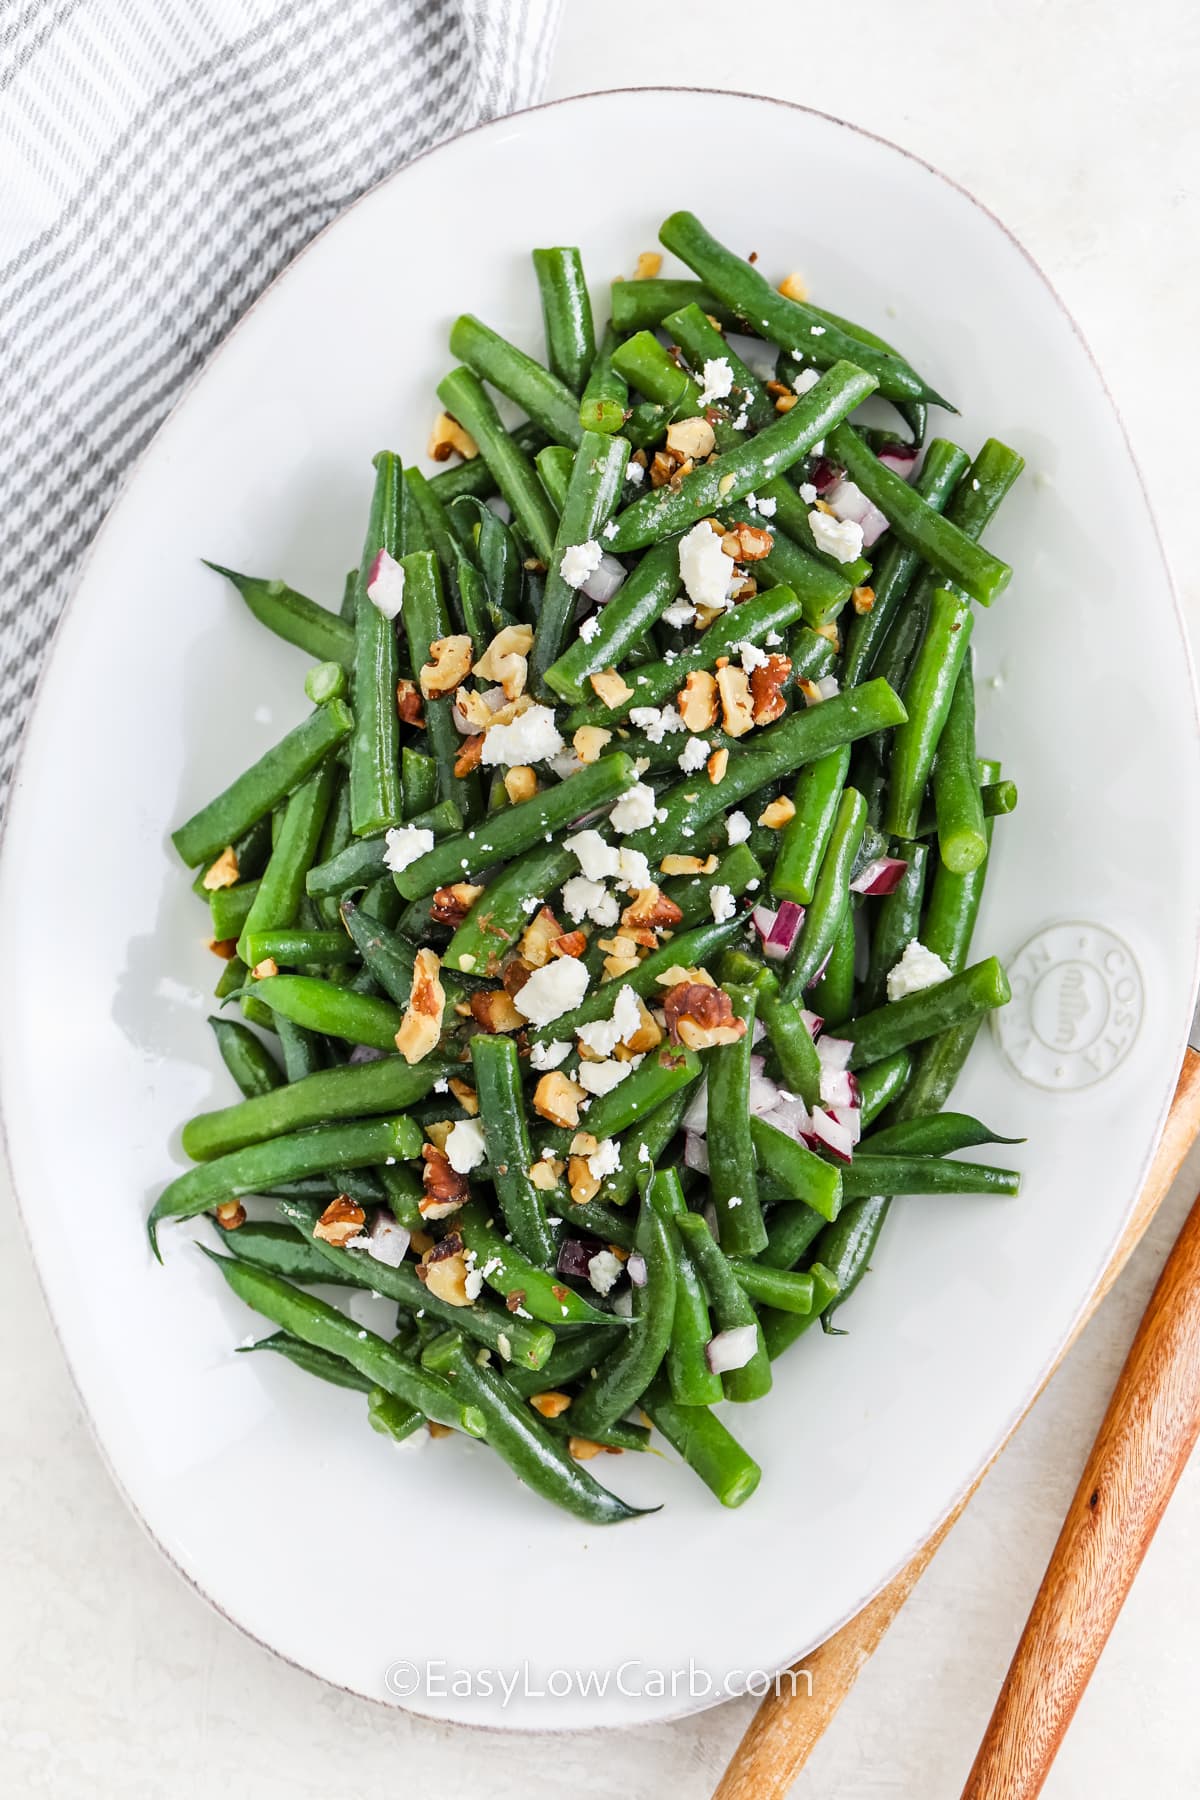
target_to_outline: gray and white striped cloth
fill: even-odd
[[[548,70],[560,0],[4,0],[0,22],[0,806],[7,791],[19,738],[44,655],[79,562],[122,480],[187,381],[273,276],[348,203],[411,156],[467,126],[536,100]]]

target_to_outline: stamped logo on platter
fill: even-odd
[[[1016,1073],[1035,1085],[1056,1090],[1081,1089],[1106,1077],[1124,1059],[1136,1036],[1143,1012],[1144,989],[1140,970],[1128,945],[1107,928],[1074,920],[1049,926],[1028,940],[1007,968],[1013,995],[1011,1003],[993,1014],[993,1026],[999,1046]]]

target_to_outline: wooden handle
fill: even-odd
[[[1200,1433],[1200,1202],[1198,1198],[1167,1261],[1114,1392],[963,1793],[962,1800],[1035,1800],[1180,1476]]]
[[[867,1662],[978,1485],[977,1481],[904,1570],[841,1630],[794,1666],[808,1675],[791,1686],[783,1680],[761,1702],[714,1793],[713,1800],[782,1800]],[[1063,1351],[1063,1356],[1118,1277],[1172,1183],[1200,1130],[1200,1056],[1188,1049],[1164,1131],[1130,1222],[1085,1314]]]

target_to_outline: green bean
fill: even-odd
[[[587,432],[581,436],[558,526],[530,656],[530,669],[536,687],[543,690],[545,671],[555,662],[565,647],[577,599],[577,587],[563,576],[562,563],[568,551],[597,539],[618,501],[629,452],[628,441],[618,435]]]
[[[630,1250],[634,1247],[635,1227],[627,1218],[597,1199],[587,1202],[568,1201],[569,1225],[571,1230],[597,1237],[607,1244]]]
[[[981,901],[986,872],[986,860],[966,872],[955,872],[940,860],[936,865],[921,940],[927,948],[940,957],[954,974],[960,972],[965,965]],[[999,776],[999,763],[984,763],[979,764],[981,773]],[[985,843],[990,845],[992,827],[990,819],[985,819]]]
[[[699,926],[688,932],[680,932],[646,957],[621,982],[643,998],[660,994],[659,977],[678,964],[684,967],[696,966],[731,940],[742,928],[742,920],[736,919]],[[532,1027],[528,1033],[532,1043],[571,1038],[582,1025],[611,1016],[614,999],[607,983],[590,991],[577,1008],[546,1025]]]
[[[824,369],[840,360],[856,363],[871,374],[882,396],[893,401],[918,400],[946,404],[910,366],[899,357],[874,348],[866,334],[851,334],[807,305],[782,295],[754,268],[713,239],[693,213],[682,211],[672,214],[660,229],[660,241],[698,274],[702,280],[744,323],[784,349],[802,353],[806,360]]]
[[[866,1273],[891,1206],[891,1196],[872,1195],[847,1204],[842,1216],[818,1241],[817,1252],[837,1282],[836,1296],[822,1311],[822,1326],[828,1331],[834,1311],[848,1300]]]
[[[774,1308],[764,1308],[759,1316],[768,1358],[773,1362],[819,1319],[824,1323],[824,1316],[838,1294],[838,1282],[832,1271],[819,1261],[813,1261],[808,1270],[814,1281],[813,1311],[806,1315],[785,1312]],[[837,1226],[827,1226],[826,1232],[832,1233]]]
[[[626,1504],[601,1485],[571,1456],[564,1445],[532,1408],[522,1402],[498,1373],[475,1362],[469,1355],[460,1355],[454,1382],[485,1421],[487,1442],[530,1490],[587,1523],[598,1525],[618,1523],[645,1511]]]
[[[392,1395],[381,1387],[373,1386],[368,1396],[368,1421],[374,1431],[396,1442],[403,1442],[425,1423],[424,1416],[419,1409]]]
[[[829,1223],[824,1217],[802,1201],[775,1205],[768,1223],[768,1244],[757,1260],[760,1267],[790,1272]]]
[[[389,999],[401,1007],[406,1007],[411,995],[415,962],[415,948],[405,937],[388,929],[349,901],[343,901],[341,916],[347,932],[367,968]]]
[[[645,1190],[634,1242],[645,1263],[644,1283],[632,1289],[632,1321],[624,1340],[609,1352],[571,1407],[572,1425],[577,1434],[585,1437],[621,1418],[642,1395],[666,1356],[674,1312],[676,1269],[669,1234],[670,1211],[680,1197],[676,1192],[678,1179],[673,1172],[658,1172],[650,1177]]]
[[[495,478],[503,498],[511,508],[517,529],[528,541],[535,555],[548,565],[551,556],[556,522],[554,512],[530,460],[513,435],[507,432],[493,404],[476,375],[470,369],[457,368],[444,378],[437,388],[442,404],[470,431]],[[575,434],[580,429],[575,417]]]
[[[706,1406],[681,1404],[674,1400],[661,1374],[646,1392],[643,1403],[654,1425],[724,1506],[737,1508],[755,1491],[761,1478],[761,1468]]]
[[[967,595],[984,605],[991,605],[1011,579],[1012,568],[960,529],[949,516],[937,513],[905,479],[881,463],[849,424],[840,422],[828,434],[826,455],[845,469],[847,477],[884,513],[896,538],[914,550],[945,580],[958,584]]]
[[[903,1091],[912,1074],[912,1059],[907,1049],[903,1049],[858,1071],[859,1102],[861,1127],[864,1131]]]
[[[728,364],[738,399],[730,399],[729,406],[745,415],[750,426],[759,429],[774,421],[775,411],[772,399],[761,382],[731,348],[704,308],[692,301],[663,318],[662,325],[672,342],[678,344],[693,369],[702,371],[706,362],[723,360]]]
[[[839,1169],[764,1118],[753,1118],[751,1122],[751,1136],[760,1164],[784,1186],[789,1197],[803,1202],[827,1220],[836,1218],[842,1202],[845,1176]]]
[[[581,434],[578,397],[565,382],[470,314],[463,314],[452,325],[449,342],[452,355],[514,402],[556,443],[577,447]],[[461,412],[454,415],[467,426],[486,458],[487,452],[482,439]],[[439,396],[450,410],[452,402],[439,386]],[[505,487],[496,469],[502,493]]]
[[[566,878],[576,866],[575,855],[558,844],[540,843],[509,864],[486,885],[455,932],[442,958],[443,969],[495,977],[499,972],[501,962],[523,930],[529,916]]]
[[[249,1305],[292,1335],[341,1357],[391,1395],[417,1408],[427,1417],[476,1437],[484,1437],[488,1423],[485,1412],[469,1399],[464,1401],[448,1383],[399,1354],[392,1346],[313,1295],[304,1293],[279,1277],[240,1262],[206,1251],[232,1290]]]
[[[758,1009],[785,1087],[801,1098],[810,1109],[819,1099],[821,1065],[814,1040],[797,1004],[781,999],[777,978],[770,974],[769,985],[760,986]]]
[[[865,1150],[857,1153],[843,1173],[844,1190],[848,1199],[865,1197],[885,1189],[891,1194],[991,1194],[1015,1196],[1020,1190],[1020,1176],[1017,1171],[945,1157],[868,1154]]]
[[[221,1234],[228,1247],[238,1259],[302,1285],[325,1283],[350,1286],[358,1285],[347,1275],[330,1267],[313,1245],[288,1226],[271,1221],[247,1221],[235,1230]]]
[[[614,328],[623,335],[645,329],[653,329],[662,324],[668,315],[694,304],[725,327],[738,331],[745,329],[743,322],[700,282],[691,279],[653,277],[614,280],[611,287],[611,310]]]
[[[595,340],[591,306],[579,250],[573,246],[533,250],[532,257],[540,293],[549,366],[555,375],[576,394],[581,394],[595,358]]]
[[[172,833],[172,842],[181,859],[191,868],[212,861],[305,780],[350,731],[354,721],[351,711],[339,700],[316,708],[302,724],[297,726],[216,797]]]
[[[445,469],[430,478],[430,486],[447,508],[455,500],[462,497],[474,497],[485,500],[498,492],[498,486],[486,461],[481,454]],[[531,458],[545,442],[543,431],[530,420],[514,428],[511,436],[518,449]]]
[[[556,1252],[555,1237],[548,1223],[543,1195],[532,1183],[529,1172],[533,1161],[526,1120],[517,1047],[510,1038],[477,1034],[472,1038],[470,1047],[482,1127],[497,1198],[507,1226],[520,1250],[532,1263],[552,1263]]]
[[[690,1089],[683,1088],[623,1135],[619,1142],[620,1161],[617,1169],[602,1178],[598,1201],[608,1201],[615,1205],[624,1205],[632,1194],[638,1178],[660,1163],[677,1132],[692,1097]]]
[[[816,1013],[831,1030],[839,1028],[853,1010],[857,950],[856,903],[853,899],[845,910],[821,974],[808,991],[809,1009]]]
[[[885,828],[895,836],[912,838],[919,820],[921,804],[960,671],[967,656],[974,620],[969,604],[943,588],[931,596],[926,629],[904,689],[905,723],[896,731],[893,743]]]
[[[418,552],[401,559],[405,577],[403,620],[415,672],[433,660],[432,644],[451,636],[451,621],[446,607],[439,563],[431,552]],[[483,809],[479,781],[475,773],[462,778],[455,773],[455,763],[462,743],[453,718],[454,695],[425,697],[423,707],[426,735],[437,765],[439,795],[456,807],[465,823],[473,821]]]
[[[420,543],[416,542],[417,532],[405,529],[404,546],[407,555],[423,552],[434,554],[447,600],[439,608],[435,607],[425,621],[431,628],[430,637],[446,636],[451,632],[471,628],[464,623],[458,572],[461,566],[471,566],[471,558],[456,534],[449,512],[424,475],[416,468],[407,468],[403,476],[407,498],[420,521]],[[415,675],[427,657],[424,650],[418,658],[412,651],[412,634],[408,616],[413,604],[412,592],[406,584],[404,592],[403,622],[408,630],[410,654]]]
[[[407,1159],[420,1153],[421,1131],[407,1118],[395,1117],[320,1127],[249,1144],[227,1154],[217,1156],[182,1173],[163,1190],[150,1215],[149,1228],[152,1248],[157,1252],[156,1227],[165,1218],[191,1218],[226,1201],[271,1188],[276,1184],[332,1170],[361,1168],[384,1162],[388,1156]],[[259,1101],[246,1101],[243,1105],[260,1105]]]
[[[469,878],[471,874],[512,858],[585,815],[611,803],[636,782],[637,774],[631,759],[618,753],[609,755],[569,776],[557,785],[480,822],[471,832],[447,839],[396,875],[397,889],[407,899],[417,899],[446,884]]]
[[[383,834],[375,837],[358,839],[344,846],[327,860],[310,869],[306,878],[306,892],[312,898],[337,897],[354,889],[365,887],[378,878],[385,868],[386,841]]]
[[[217,1110],[198,1114],[183,1127],[182,1144],[186,1155],[196,1161],[205,1161],[282,1134],[340,1119],[349,1119],[403,1111],[428,1094],[449,1065],[436,1055],[410,1067],[401,1057],[391,1056],[375,1061],[321,1070]]]
[[[831,950],[850,903],[849,882],[866,826],[866,802],[859,791],[848,787],[842,792],[813,894],[782,986],[785,999],[796,1000],[817,976]],[[824,702],[814,711],[817,715],[834,702]],[[866,688],[850,691],[865,693]]]
[[[364,1393],[375,1391],[373,1382],[353,1368],[343,1357],[317,1348],[286,1332],[280,1331],[253,1343],[238,1345],[238,1354],[267,1351],[279,1354],[298,1368],[332,1385]],[[418,1423],[423,1416],[417,1413]]]
[[[611,323],[606,329],[598,351],[593,361],[580,401],[580,424],[584,431],[617,432],[622,429],[628,407],[628,385],[612,363],[612,354],[620,340]]]
[[[263,977],[254,986],[254,995],[272,1010],[304,1028],[387,1052],[395,1049],[395,1038],[403,1018],[400,1008],[374,995],[358,993],[317,977],[301,975],[280,975]]]
[[[523,1396],[562,1389],[598,1364],[608,1352],[624,1339],[628,1328],[623,1322],[615,1321],[610,1325],[572,1334],[558,1339],[543,1366],[535,1370],[511,1361],[503,1366],[503,1374],[508,1383]]]
[[[932,773],[939,850],[942,861],[954,872],[964,874],[981,865],[988,851],[975,747],[975,688],[970,656],[962,662],[938,745]]]
[[[697,416],[701,411],[701,390],[698,384],[650,331],[642,331],[625,340],[614,352],[614,366],[630,385],[666,411],[667,419]]]
[[[254,616],[278,636],[316,658],[351,666],[354,654],[354,632],[342,619],[280,581],[246,576],[202,558],[206,566],[230,581]]]
[[[227,888],[213,890],[206,896],[209,904],[210,920],[213,939],[219,942],[239,938],[259,888],[259,880],[241,881]]]
[[[771,1388],[771,1372],[754,1306],[738,1281],[725,1254],[716,1242],[704,1219],[692,1212],[675,1215],[674,1223],[695,1264],[707,1294],[719,1333],[749,1326],[755,1327],[757,1338],[756,1349],[748,1362],[741,1367],[723,1372],[721,1379],[726,1400],[742,1403],[759,1398]]]
[[[872,1134],[862,1142],[863,1152],[872,1155],[946,1156],[958,1150],[991,1143],[1011,1144],[1026,1140],[998,1135],[969,1115],[952,1112],[912,1118],[892,1125]]]
[[[901,958],[909,943],[919,936],[926,875],[927,850],[921,843],[904,845],[903,853],[907,859],[905,868],[892,892],[882,899],[875,914],[867,973],[862,987],[861,1002],[864,1011],[881,1005],[887,999],[887,976]]]
[[[998,780],[990,782],[982,781],[979,788],[981,810],[986,834],[992,819],[1009,814],[1016,809],[1019,799],[1019,792],[1016,784],[1010,780]],[[928,799],[921,809],[916,833],[917,837],[933,837],[937,831],[936,807]]]
[[[560,519],[566,497],[575,460],[574,454],[569,448],[551,444],[537,454],[535,465],[539,478],[553,507],[556,519]]]
[[[730,846],[712,873],[672,878],[659,884],[664,895],[680,908],[681,916],[679,927],[687,929],[712,917],[712,894],[714,887],[727,886],[736,899],[762,885],[766,871],[746,843]]]
[[[314,704],[321,704],[336,698],[345,699],[349,693],[349,684],[345,667],[340,662],[325,661],[315,664],[307,673],[304,682],[305,696]]]
[[[758,1197],[755,1153],[750,1132],[749,1103],[750,1069],[757,998],[753,988],[726,984],[725,991],[731,1003],[734,1018],[744,1024],[745,1030],[739,1041],[714,1047],[707,1056],[707,1137],[710,1191],[717,1213],[722,1247],[730,1254],[754,1255],[766,1245],[767,1236]]]
[[[313,861],[338,780],[337,766],[327,760],[288,799],[283,824],[266,869],[260,881],[239,938],[238,953],[251,969],[258,959],[249,954],[250,939],[258,934],[293,925],[305,893],[305,878]]]
[[[552,1325],[610,1325],[611,1317],[561,1281],[555,1273],[537,1266],[521,1253],[496,1228],[479,1202],[473,1199],[454,1214],[454,1227],[469,1252],[474,1252],[473,1268],[481,1272],[486,1284],[505,1299],[511,1311],[520,1305],[530,1316]]]
[[[731,1259],[730,1266],[740,1285],[756,1305],[766,1305],[789,1312],[807,1315],[812,1311],[814,1292],[813,1277],[809,1274],[776,1269],[754,1262]]]
[[[650,1426],[619,1420],[608,1426],[600,1429],[590,1441],[611,1449],[643,1452],[649,1449],[651,1432]],[[574,1437],[574,1428],[569,1412],[541,1420],[552,1436],[563,1438]]]
[[[670,538],[646,552],[611,600],[594,615],[598,626],[589,639],[577,636],[542,673],[542,683],[560,698],[577,705],[584,697],[587,677],[621,663],[630,647],[646,635],[675,600],[681,587],[677,538]]]
[[[909,994],[845,1023],[843,1033],[854,1045],[849,1066],[855,1070],[950,1028],[981,1017],[984,1012],[1008,1003],[1012,992],[1002,966],[993,956],[933,986]]]
[[[318,1071],[322,1065],[321,1042],[316,1034],[294,1023],[282,1015],[276,1015],[260,1002],[256,1002],[272,1021],[272,1028],[278,1033],[288,1083],[295,1083]]]
[[[426,812],[437,803],[438,787],[438,772],[436,758],[410,745],[404,745],[401,755],[402,785],[406,823],[415,816]]]
[[[682,478],[677,488],[666,486],[639,499],[618,516],[609,548],[617,555],[652,543],[674,532],[685,531],[722,505],[727,507],[789,467],[802,456],[875,387],[872,377],[850,363],[838,363],[790,410],[763,431],[704,463]]]
[[[844,686],[855,685],[870,674],[879,648],[922,563],[919,554],[895,537],[887,543],[872,580],[873,603],[869,611],[853,617],[847,630],[842,676]],[[934,439],[929,445],[913,488],[935,512],[943,512],[969,461],[964,451],[945,439]]]
[[[356,835],[367,835],[400,823],[402,812],[399,765],[400,745],[396,690],[400,667],[395,623],[374,604],[367,591],[378,559],[385,554],[396,560],[401,552],[400,508],[402,473],[399,458],[390,452],[380,452],[374,460],[376,480],[357,583],[354,668],[355,726],[350,749],[350,793],[352,829]]]
[[[807,763],[801,771],[793,795],[794,815],[780,834],[780,848],[769,880],[773,896],[807,905],[813,900],[817,878],[837,813],[850,764],[850,746],[845,743],[827,755]]]
[[[586,1130],[599,1139],[619,1137],[641,1118],[649,1116],[680,1090],[691,1086],[700,1076],[702,1065],[697,1053],[685,1047],[664,1044],[654,1051],[645,1054],[639,1066],[609,1092],[590,1101],[586,1115]]]
[[[756,500],[775,504],[767,515],[775,532],[785,534],[805,555],[836,576],[840,584],[849,589],[858,588],[866,582],[871,572],[871,563],[862,555],[842,562],[817,547],[810,519],[810,509],[786,476],[777,476],[756,491]],[[770,557],[766,561],[774,568],[779,559]],[[810,623],[825,623],[824,619],[810,619]]]
[[[244,941],[244,948],[250,967],[256,967],[267,959],[288,967],[322,967],[352,963],[358,960],[358,951],[344,931],[301,928],[284,928],[251,933]]]
[[[694,1263],[677,1231],[668,1230],[668,1239],[675,1266],[675,1298],[668,1346],[664,1365],[672,1398],[681,1405],[700,1406],[718,1403],[724,1395],[720,1377],[709,1368],[706,1351],[713,1334],[706,1295]],[[679,1180],[669,1176],[660,1183],[659,1199],[665,1216],[673,1218],[686,1212],[687,1206]]]
[[[673,660],[647,663],[629,672],[630,699],[611,707],[594,698],[570,712],[564,729],[570,734],[582,725],[610,726],[621,722],[632,707],[655,706],[676,695],[691,671],[710,667],[719,655],[731,653],[740,642],[762,643],[768,636],[781,634],[802,617],[802,603],[791,590],[779,586],[727,610],[705,631],[701,645],[677,655]],[[822,674],[832,665],[833,650],[824,638],[815,638],[816,656]],[[644,560],[649,560],[658,550],[650,550]],[[620,594],[609,605],[619,604]]]
[[[284,1082],[285,1076],[275,1059],[257,1036],[239,1022],[210,1017],[209,1023],[213,1030],[223,1062],[245,1098],[267,1094]]]

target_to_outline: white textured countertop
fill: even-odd
[[[1105,371],[1144,471],[1195,636],[1200,598],[1190,540],[1200,377],[1196,341],[1200,264],[1200,147],[1193,98],[1200,72],[1200,13],[1185,0],[986,0],[966,9],[954,0],[862,0],[842,15],[785,0],[741,4],[568,0],[548,96],[631,84],[721,86],[782,96],[863,124],[923,156],[977,194],[1023,241],[1066,300]],[[352,1700],[277,1662],[207,1610],[148,1544],[111,1485],[82,1421],[28,1258],[4,1176],[0,1181],[0,1792],[78,1800],[206,1797],[389,1800],[400,1790],[443,1799],[558,1800],[561,1795],[704,1800],[745,1724],[752,1702],[733,1703],[684,1723],[615,1735],[546,1739],[445,1729]],[[1200,1180],[1197,1152],[1120,1284],[966,1513],[795,1788],[802,1800],[955,1800],[1114,1379],[1165,1254]],[[1200,1721],[1194,1675],[1200,1663],[1200,1467],[1183,1480],[1045,1791],[1050,1800],[1194,1793],[1200,1780]],[[1155,645],[1138,643],[1134,595],[1126,654],[1154,657]],[[793,182],[786,203],[803,231],[803,182]],[[759,180],[752,145],[737,145],[749,182]],[[661,180],[683,148],[664,145]],[[611,179],[645,179],[620,160]]]

